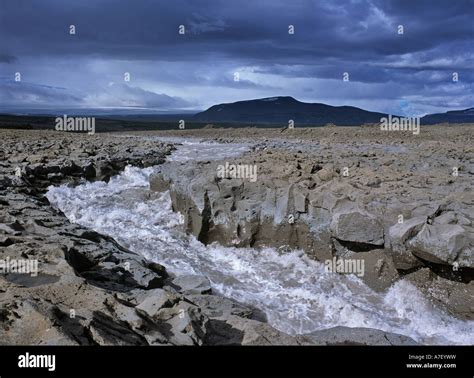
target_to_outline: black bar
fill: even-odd
[[[27,376],[132,376],[238,376],[247,375],[262,376],[366,376],[445,377],[473,377],[473,346],[387,347],[348,346],[242,347],[110,347],[71,347],[5,346],[0,348],[0,377]],[[55,355],[55,371],[50,371],[46,368],[22,368],[18,366],[19,356],[27,353],[34,355]],[[407,364],[456,364],[456,368],[407,368]],[[439,358],[443,355],[455,355],[455,358]],[[414,356],[424,356],[420,362]]]

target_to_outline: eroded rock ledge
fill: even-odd
[[[423,161],[418,155],[424,152],[405,146],[403,153],[366,154],[348,144],[343,153],[330,145],[320,146],[315,154],[302,144],[299,150],[290,150],[279,142],[267,141],[256,144],[254,151],[236,159],[231,159],[230,164],[249,164],[258,166],[258,179],[254,182],[244,178],[222,178],[217,175],[219,165],[224,165],[226,161],[187,162],[180,165],[165,163],[151,180],[151,189],[157,191],[170,190],[174,210],[184,214],[186,229],[204,243],[218,242],[223,245],[240,247],[283,246],[302,249],[315,259],[323,262],[334,257],[345,259],[363,259],[365,264],[365,274],[362,279],[375,290],[384,291],[402,277],[412,281],[436,304],[460,318],[474,319],[474,227],[474,194],[472,190],[472,177],[467,173],[455,178],[451,177],[449,169],[453,157],[443,156]],[[468,149],[461,158],[466,161],[473,161],[473,151]],[[412,161],[417,161],[425,167],[416,167]],[[343,171],[347,169],[350,173],[346,176]]]

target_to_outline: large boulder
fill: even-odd
[[[172,345],[200,345],[204,344],[205,337],[207,333],[207,328],[208,318],[202,313],[200,308],[189,303],[182,301],[170,308],[163,308],[157,312],[153,319],[161,334],[163,334]]]
[[[387,247],[392,249],[392,253],[393,261],[397,269],[403,270],[407,270],[422,266],[422,262],[417,258],[407,249],[406,242],[415,236],[421,229],[427,220],[427,217],[422,216],[420,217],[415,217],[396,224],[389,228],[389,232],[388,233],[389,237],[386,241]]]
[[[382,223],[376,218],[364,211],[356,208],[350,208],[341,211],[335,212],[332,219],[330,227],[334,237],[340,240],[349,242],[367,244],[380,246],[384,246],[384,231]]]
[[[286,334],[270,326],[269,324],[260,322],[255,320],[242,318],[234,315],[230,315],[227,320],[226,323],[234,329],[241,331],[241,336],[240,345],[299,345],[300,343],[297,338]]]
[[[135,309],[139,314],[152,319],[157,315],[158,311],[165,307],[171,307],[179,300],[176,296],[162,289],[154,289],[148,291],[146,297]]]
[[[173,285],[177,287],[180,292],[184,294],[211,294],[212,290],[210,281],[204,276],[198,275],[183,275],[175,278],[172,282]]]
[[[466,230],[462,227],[458,225],[448,224],[425,224],[417,235],[408,243],[413,253],[417,256],[432,263],[439,264],[452,265],[456,262],[459,267],[465,267],[474,268],[474,257],[472,253],[463,253],[469,246],[469,239]]]

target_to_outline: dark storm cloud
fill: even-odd
[[[0,102],[3,106],[8,105],[30,105],[34,106],[43,105],[47,105],[52,103],[60,105],[67,105],[80,103],[83,97],[72,94],[65,88],[34,84],[35,83],[20,83],[4,79],[0,81]]]
[[[212,87],[229,89],[221,92],[222,101],[267,95],[287,94],[313,101],[333,100],[336,93],[340,102],[348,102],[366,96],[365,108],[388,111],[389,105],[373,102],[374,97],[388,100],[398,97],[409,97],[420,104],[418,111],[430,111],[429,98],[433,98],[432,107],[439,107],[439,98],[446,95],[445,108],[454,103],[467,107],[472,105],[465,94],[473,95],[473,79],[472,68],[474,64],[473,33],[474,2],[470,0],[444,1],[388,1],[354,0],[350,1],[270,0],[165,0],[85,0],[76,2],[59,0],[3,0],[0,6],[0,73],[7,76],[13,69],[26,70],[38,84],[54,84],[85,93],[83,100],[95,98],[100,105],[125,98],[134,103],[141,101],[143,106],[191,105],[208,106],[207,100],[220,102],[220,95],[204,96]],[[130,71],[141,81],[128,85],[152,94],[148,96],[133,94],[117,85],[108,86],[124,71]],[[77,66],[77,74],[69,78],[64,67],[53,73],[41,65],[66,66]],[[465,95],[460,96],[449,88],[453,72],[457,72],[461,80],[457,84]],[[341,86],[343,72],[349,72],[352,88]],[[231,77],[235,71],[242,71],[242,80],[236,84]],[[168,102],[156,97],[161,95],[180,100]],[[186,27],[184,36],[177,33],[180,25]],[[288,34],[288,25],[294,25],[295,35]],[[76,29],[76,35],[68,34],[71,23]],[[399,25],[403,25],[403,34],[397,34]],[[424,101],[415,100],[422,94]]]
[[[16,57],[9,55],[4,54],[0,54],[0,63],[12,63],[16,61]]]
[[[190,106],[190,103],[178,97],[174,97],[145,90],[141,88],[123,84],[110,84],[108,88],[102,88],[99,94],[94,94],[87,98],[91,103],[98,102],[103,106],[118,107],[122,106],[127,107],[145,107],[171,109],[178,109]]]
[[[84,92],[78,92],[74,93],[66,88],[56,87],[25,82],[21,83],[6,79],[0,81],[0,102],[4,107],[6,105],[24,107],[29,105],[34,107],[43,106],[57,105],[74,107],[89,106],[97,103],[104,107],[144,107],[170,109],[179,109],[188,107],[193,104],[181,98],[153,92],[124,84],[112,84],[97,91],[92,93]]]
[[[314,53],[323,53],[322,57],[331,56],[347,57],[362,56],[368,58],[424,50],[445,44],[463,41],[469,43],[472,39],[472,1],[440,2],[429,1],[389,2],[356,1],[352,2],[292,1],[198,1],[126,1],[109,0],[70,2],[58,0],[8,0],[2,3],[2,30],[1,41],[7,51],[40,54],[95,54],[111,57],[126,57],[149,58],[162,57],[171,59],[177,55],[181,58],[217,52],[230,56],[260,59],[280,57],[285,60],[301,63],[301,56],[314,60]],[[407,36],[394,38],[398,24],[404,25]],[[188,35],[182,36],[177,33],[178,25],[183,25],[189,29]],[[286,30],[289,24],[295,25],[296,34],[290,37]],[[75,24],[77,33],[74,37],[68,33],[70,24]],[[174,50],[185,50],[183,55]]]

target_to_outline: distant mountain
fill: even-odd
[[[449,111],[444,113],[430,114],[425,116],[421,118],[421,124],[426,124],[449,123],[474,123],[474,108],[469,108],[463,110]]]
[[[301,102],[291,97],[272,97],[225,104],[215,105],[204,111],[197,114],[193,117],[193,121],[204,122],[221,122],[250,123],[287,124],[290,119],[294,120],[295,124],[325,125],[329,123],[340,125],[354,126],[366,123],[379,123],[382,116],[386,118],[387,114],[367,111],[356,107],[348,106],[332,106],[320,103],[309,103]]]

